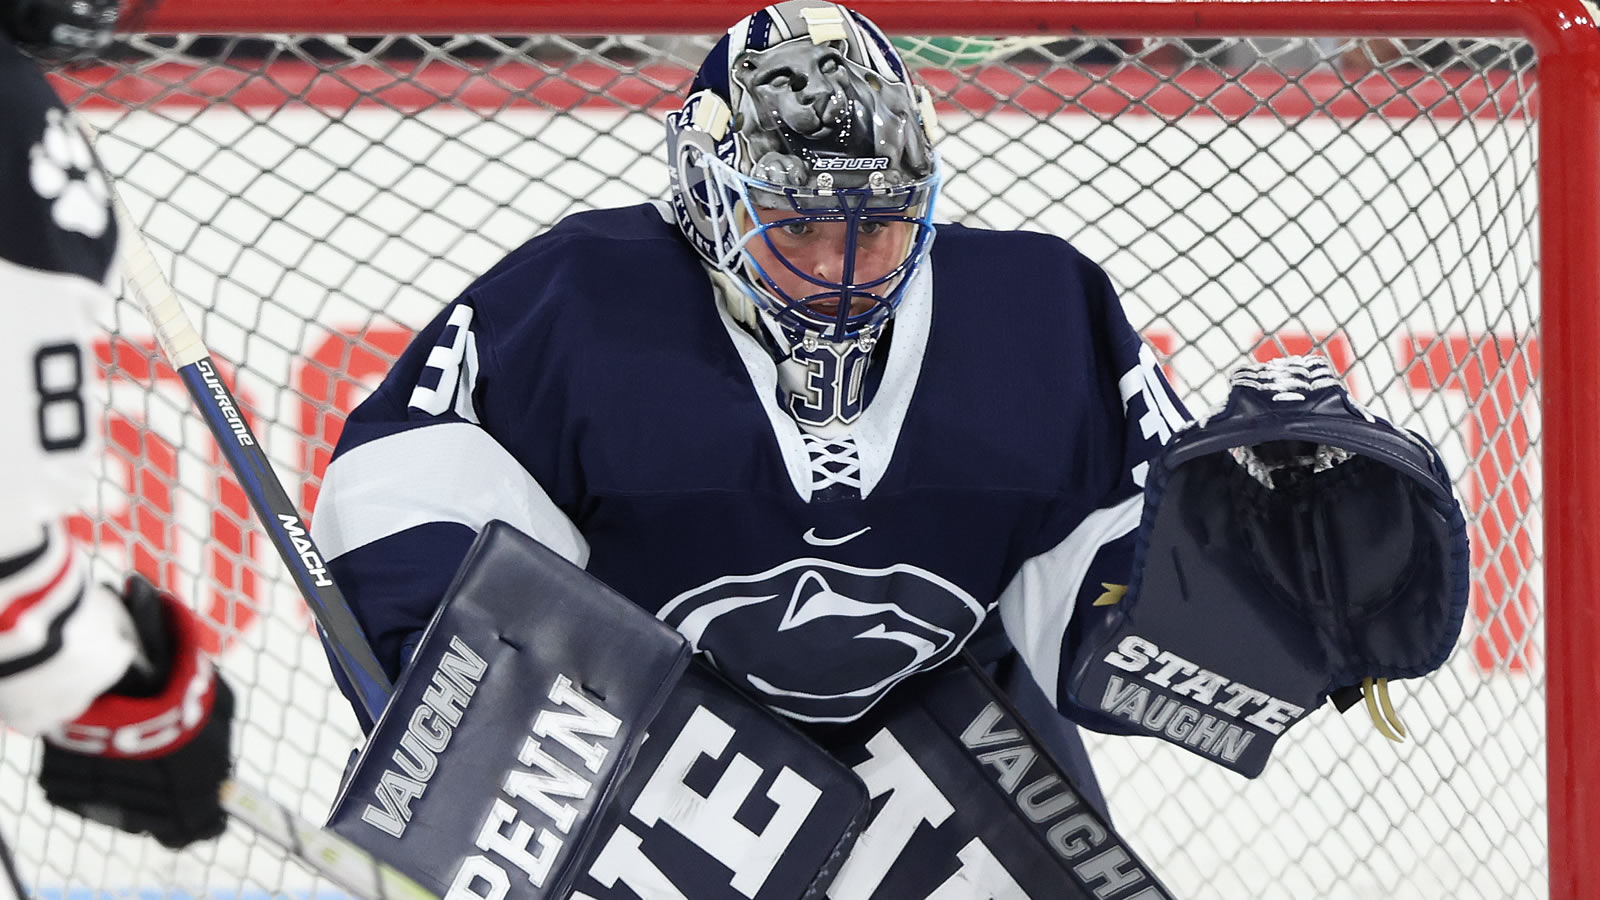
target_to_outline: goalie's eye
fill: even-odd
[[[818,230],[814,224],[806,221],[794,221],[778,226],[786,236],[798,238],[816,234]],[[865,238],[872,238],[880,235],[889,229],[891,223],[873,220],[866,220],[858,223],[856,227],[858,235]]]

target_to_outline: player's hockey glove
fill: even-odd
[[[1278,736],[1331,695],[1344,708],[1356,686],[1367,685],[1368,706],[1380,728],[1399,729],[1380,679],[1419,677],[1443,665],[1461,629],[1468,596],[1468,546],[1464,519],[1438,455],[1425,440],[1367,412],[1351,399],[1326,361],[1318,357],[1292,357],[1236,370],[1229,398],[1221,410],[1178,433],[1151,466],[1128,592],[1120,602],[1087,610],[1090,624],[1068,690],[1075,704],[1115,719],[1119,727],[1164,738],[1251,777],[1260,773]],[[1374,697],[1382,695],[1388,722],[1377,716]]]
[[[227,819],[219,803],[219,787],[231,772],[230,745],[233,695],[201,648],[203,628],[192,612],[139,575],[128,578],[123,595],[145,656],[78,718],[46,734],[39,781],[50,803],[131,833],[148,833],[163,845],[174,849],[221,834]]]

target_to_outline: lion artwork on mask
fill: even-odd
[[[882,158],[886,187],[900,184],[927,173],[932,167],[913,97],[905,85],[886,81],[847,60],[839,43],[798,40],[783,42],[765,51],[746,51],[733,69],[743,92],[736,124],[747,143],[754,178],[796,188],[810,184],[812,163],[819,158]]]

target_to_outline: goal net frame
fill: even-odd
[[[1538,381],[1542,491],[1543,646],[1550,897],[1561,900],[1600,896],[1600,738],[1587,723],[1600,702],[1600,570],[1582,536],[1593,533],[1600,510],[1600,451],[1587,432],[1600,375],[1600,175],[1600,34],[1594,5],[1580,0],[1321,0],[1317,3],[1259,0],[1208,3],[1189,0],[863,0],[852,5],[894,35],[1001,35],[1171,39],[1225,37],[1272,39],[1308,35],[1373,39],[1506,37],[1526,41],[1537,57],[1537,155]],[[212,3],[207,0],[166,0],[136,29],[143,35],[658,35],[715,35],[754,9],[754,4],[729,2],[664,3],[645,0],[469,0],[447,4],[431,0],[286,0],[274,3]],[[113,78],[67,100],[139,97],[149,84]],[[275,423],[272,429],[293,428],[293,420]]]

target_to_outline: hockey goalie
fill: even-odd
[[[1117,835],[1076,728],[1156,736],[1248,777],[1260,773],[1280,736],[1325,703],[1364,700],[1398,737],[1385,683],[1435,670],[1452,648],[1466,608],[1466,536],[1461,514],[1434,449],[1355,403],[1323,360],[1302,357],[1240,368],[1225,406],[1193,423],[1096,264],[1058,237],[939,223],[942,170],[932,103],[881,31],[857,12],[821,0],[788,0],[739,20],[711,51],[666,129],[671,201],[573,214],[494,265],[423,329],[374,393],[349,418],[322,487],[314,535],[397,687],[336,807],[334,826],[449,897],[890,899],[1168,897],[1154,874]]]

